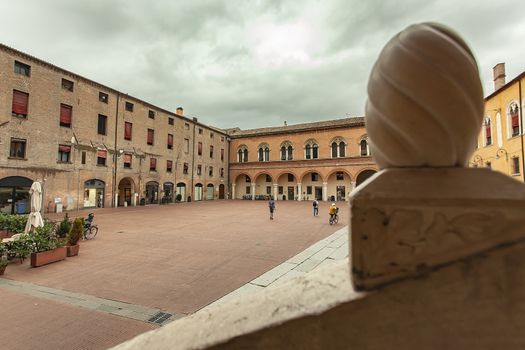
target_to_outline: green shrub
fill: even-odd
[[[55,249],[64,245],[63,241],[57,238],[56,234],[54,232],[54,223],[46,222],[43,227],[36,227],[33,233],[29,234],[26,238],[32,253],[42,252]]]
[[[81,237],[83,233],[84,223],[84,219],[82,218],[76,218],[73,223],[72,227],[68,236],[68,245],[76,245]]]
[[[64,218],[60,223],[57,229],[56,233],[59,238],[66,238],[69,234],[71,230],[72,224],[69,218],[67,213],[66,213]]]
[[[179,202],[182,200],[182,196],[180,193],[176,195],[176,201]]]

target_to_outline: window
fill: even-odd
[[[184,139],[184,150],[187,154],[189,151],[189,139]]]
[[[310,145],[306,145],[305,148],[305,158],[307,159],[311,159],[311,147]]]
[[[108,94],[101,92],[99,92],[99,101],[107,104],[108,102]]]
[[[57,161],[63,163],[68,163],[70,162],[71,146],[67,145],[59,145],[58,148]]]
[[[519,111],[519,107],[517,103],[513,101],[509,107],[509,110],[511,137],[518,136],[520,132]]]
[[[248,160],[248,150],[245,145],[241,145],[243,146],[240,146],[237,152],[238,152],[238,162],[247,162]]]
[[[278,186],[278,194],[282,195],[284,192],[284,187],[282,186]]]
[[[99,114],[98,117],[98,134],[105,135],[106,135],[107,131],[106,132],[107,120],[107,116]]]
[[[209,167],[208,175],[211,177],[213,176],[213,168],[214,167],[210,166]]]
[[[225,139],[224,136],[221,136],[220,140],[222,141],[220,142],[224,142]]]
[[[149,110],[148,115],[149,118],[151,119],[155,119],[155,111],[151,110]]]
[[[81,164],[86,164],[86,153],[84,150],[81,155]]]
[[[154,130],[152,129],[147,129],[147,144],[149,145],[153,145],[154,143]]]
[[[250,183],[251,183],[251,178],[250,177],[246,175],[245,180],[245,182]]]
[[[196,175],[200,176],[202,171],[202,167],[199,163],[199,165],[197,165],[197,173]]]
[[[318,159],[318,144],[316,140],[313,139],[309,139],[305,144],[305,159]]]
[[[337,152],[338,148],[338,147],[337,143],[333,142],[331,146],[331,148],[332,158],[336,158],[338,154]]]
[[[189,164],[188,163],[184,163],[183,166],[183,174],[188,174],[189,166]]]
[[[220,177],[223,178],[224,176],[224,168],[220,168]]]
[[[312,159],[317,159],[319,158],[318,153],[318,145],[316,144],[315,143],[312,147]]]
[[[340,142],[339,145],[339,157],[345,157],[345,146],[344,142]]]
[[[150,169],[148,170],[152,171],[156,171],[156,166],[157,162],[156,158],[150,158]]]
[[[60,108],[60,126],[69,128],[71,127],[72,115],[72,107],[61,103]]]
[[[15,61],[14,64],[14,72],[18,74],[24,75],[28,77],[30,76],[30,71],[31,67],[28,65],[18,61]]]
[[[271,176],[267,174],[266,173],[266,177],[265,181],[267,182],[271,182],[272,180]]]
[[[251,186],[246,186],[246,194],[251,194]]]
[[[336,180],[344,180],[344,176],[343,172],[336,172]]]
[[[210,138],[213,138],[214,137],[214,133],[212,132],[210,132]]]
[[[168,134],[167,143],[167,148],[169,149],[173,149],[173,134]]]
[[[201,156],[202,154],[202,142],[198,142],[198,155]]]
[[[295,175],[291,174],[286,175],[288,176],[288,182],[293,182],[294,180],[294,176]]]
[[[293,160],[293,151],[292,144],[288,141],[286,141],[281,144],[280,152],[281,154],[281,160]]]
[[[18,117],[27,117],[28,111],[28,104],[29,94],[27,93],[16,90],[13,90],[12,109],[12,115]]]
[[[171,173],[172,171],[173,161],[171,160],[167,160],[166,167],[166,171]]]
[[[518,157],[512,157],[512,175],[519,175],[520,173],[520,162]]]
[[[97,153],[97,165],[100,166],[106,166],[107,150],[98,150]]]
[[[288,160],[292,160],[293,158],[293,151],[292,146],[288,146],[287,151],[288,154],[287,157]]]
[[[129,170],[132,166],[132,155],[128,153],[125,153],[123,156],[123,160],[124,168],[128,168]]]
[[[132,140],[132,123],[130,122],[125,122],[124,135],[124,139],[127,140]]]
[[[199,127],[198,132],[201,136],[203,134],[203,130],[204,129],[200,128]]]
[[[314,182],[319,181],[319,174],[317,173],[311,173],[311,181]]]
[[[185,130],[189,130],[190,128],[190,127],[189,123],[185,123],[184,128],[185,126]]]
[[[336,137],[331,143],[331,156],[332,158],[345,157],[346,151],[346,142],[340,137]]]
[[[174,118],[169,117],[168,120],[168,124],[170,125],[174,125]]]
[[[491,129],[491,122],[490,118],[485,118],[484,123],[485,142],[485,145],[488,146],[492,144]]]
[[[266,193],[267,195],[271,195],[271,186],[266,186]]]
[[[307,190],[306,193],[307,195],[311,195],[312,193],[312,186],[307,186]]]
[[[221,161],[224,161],[224,149],[221,148]]]
[[[360,155],[363,156],[368,156],[370,155],[369,151],[369,147],[368,142],[366,139],[362,139],[360,142]]]
[[[211,144],[210,147],[210,158],[213,158],[214,148]]]
[[[133,112],[134,106],[134,104],[130,102],[125,102],[125,110],[131,112]]]
[[[75,83],[71,81],[66,79],[62,78],[62,82],[61,84],[63,89],[73,92],[74,84]]]
[[[25,159],[26,153],[26,141],[27,140],[23,139],[12,138],[11,140],[10,147],[10,157],[12,158]]]
[[[269,146],[266,144],[261,144],[260,146],[259,144],[258,155],[259,161],[269,161]]]

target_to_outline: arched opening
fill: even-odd
[[[197,201],[201,201],[202,199],[203,185],[199,183],[198,182],[195,186],[194,191],[194,200]]]
[[[255,199],[265,200],[269,198],[269,196],[272,196],[272,179],[271,175],[264,173],[262,173],[257,176],[255,180]]]
[[[251,199],[253,194],[252,195],[251,184],[251,177],[245,174],[241,174],[236,177],[236,178],[234,183],[235,187],[233,195],[234,195],[234,199]]]
[[[214,198],[214,189],[215,191],[214,185],[210,183],[210,184],[207,185],[206,192],[206,200],[213,200]]]
[[[224,184],[220,184],[219,187],[219,199],[224,199],[225,197],[225,188]]]
[[[368,179],[369,178],[377,172],[374,170],[367,169],[359,173],[356,180],[356,186],[358,186]]]
[[[146,202],[147,204],[151,204],[158,203],[159,201],[159,186],[158,182],[152,181],[146,183]]]
[[[322,200],[322,188],[323,180],[320,175],[320,174],[315,171],[311,171],[304,174],[301,180],[302,194],[302,199],[305,200],[314,200],[312,199]]]
[[[25,214],[30,212],[29,200],[30,200],[29,190],[33,182],[31,179],[18,176],[9,176],[11,177],[6,177],[0,180],[0,212],[8,214]]]
[[[360,142],[360,155],[363,156],[369,156],[369,148],[368,143],[366,139],[362,139]]]
[[[171,182],[165,182],[163,185],[163,196],[161,200],[165,203],[173,203],[174,199],[174,184]]]
[[[186,184],[181,182],[178,182],[176,188],[176,195],[175,197],[176,201],[186,201]]]
[[[105,187],[105,182],[101,180],[95,179],[91,179],[84,182],[84,208],[93,208],[97,207],[100,208],[104,207]]]
[[[118,205],[121,206],[128,205],[126,206],[136,205],[133,200],[133,194],[135,191],[134,181],[130,178],[128,177],[124,177],[126,178],[121,179],[118,185]]]
[[[298,194],[297,187],[297,180],[295,175],[291,173],[282,173],[278,178],[277,185],[278,183],[277,199],[282,200],[295,200]]]
[[[342,201],[347,200],[349,194],[351,190],[351,178],[349,174],[344,171],[340,170],[333,173],[328,177],[327,182],[327,199],[330,201]]]

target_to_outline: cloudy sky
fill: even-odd
[[[366,0],[153,0],[0,0],[0,42],[169,110],[183,105],[188,116],[198,116],[202,122],[224,128],[238,126],[244,129],[256,127],[296,123],[363,115],[367,80],[372,65],[383,46],[396,33],[415,22],[436,21],[451,26],[465,38],[477,57],[486,96],[493,91],[492,68],[496,63],[506,62],[507,82],[525,70],[525,0],[442,0]]]

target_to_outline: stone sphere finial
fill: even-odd
[[[372,70],[368,85],[368,100],[366,106],[366,127],[370,142],[371,152],[380,168],[405,167],[446,167],[465,166],[475,148],[483,117],[483,93],[476,62],[471,51],[462,39],[450,29],[442,25],[433,23],[423,23],[410,26],[391,39],[382,51]]]

